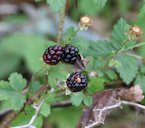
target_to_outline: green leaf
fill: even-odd
[[[0,100],[7,100],[11,98],[12,98],[13,94],[15,90],[11,87],[9,83],[5,81],[0,81]]]
[[[99,7],[95,4],[93,0],[78,0],[78,3],[79,7],[76,11],[76,9],[73,10],[74,14],[72,15],[79,17],[80,17],[80,13],[81,15],[82,13],[86,15],[93,16],[95,16],[100,9],[100,7]]]
[[[93,0],[97,5],[98,8],[103,8],[105,5],[107,1],[108,0]]]
[[[105,82],[103,78],[92,77],[88,80],[90,80],[87,88],[87,91],[91,94],[95,92],[96,92],[100,91],[104,89],[104,82]]]
[[[11,74],[9,78],[9,82],[4,81],[0,81],[0,100],[6,100],[10,102],[11,104],[11,106],[10,107],[15,110],[16,110],[16,111],[21,109],[23,106],[26,100],[26,96],[24,95],[22,95],[22,90],[26,85],[26,80],[24,79],[23,78],[20,74],[14,73],[12,74]]]
[[[38,93],[38,91],[41,87],[41,85],[39,81],[33,81],[31,85],[30,86],[30,90],[29,88],[30,92],[31,96],[32,95],[36,93],[37,91]]]
[[[46,94],[48,95],[44,98],[45,103],[49,104],[55,101],[56,99],[56,95],[53,93],[48,94],[50,95]]]
[[[30,34],[15,33],[14,35],[7,36],[7,37],[2,39],[1,48],[7,51],[12,54],[19,56],[23,58],[25,62],[27,67],[30,71],[30,72],[35,73],[44,65],[43,61],[40,61],[44,52],[47,47],[44,45],[47,44],[47,46],[53,42],[49,41],[49,43],[44,37],[36,35]]]
[[[118,60],[121,64],[122,65],[118,66],[117,71],[120,75],[120,76],[126,84],[130,84],[128,83],[132,82],[136,75],[138,70],[138,66],[137,59],[128,55],[123,55],[119,56]]]
[[[141,72],[139,73],[145,74],[145,65],[141,65],[139,71]]]
[[[145,0],[144,0],[142,6],[141,10],[140,8],[139,18],[145,18]]]
[[[46,103],[44,102],[40,110],[40,114],[41,114],[45,117],[46,117],[51,113],[50,110],[50,106]]]
[[[110,70],[106,71],[105,73],[110,80],[116,80],[117,79],[117,75],[114,71]]]
[[[72,98],[70,99],[73,105],[78,106],[82,103],[84,96],[83,92],[79,92],[74,94],[70,97]]]
[[[33,125],[37,128],[42,128],[43,126],[43,122],[44,120],[42,116],[38,116],[34,122]]]
[[[14,120],[13,119],[11,125],[14,126],[16,126],[28,124],[28,123],[30,120],[32,116],[32,114],[31,113],[27,114],[24,112],[20,113]]]
[[[20,110],[23,106],[26,100],[26,97],[22,95],[21,95],[18,93],[14,93],[14,94],[11,98],[11,108],[15,110],[15,111]]]
[[[139,84],[145,94],[145,75],[141,74],[140,74],[136,77],[135,84]]]
[[[70,43],[73,45],[79,48],[80,53],[83,54],[85,53],[88,48],[90,44],[90,43],[91,42],[86,39],[80,38],[76,38]]]
[[[92,97],[90,96],[84,96],[83,103],[87,106],[88,106],[92,105],[93,101],[92,102]]]
[[[128,35],[127,34],[130,27],[124,19],[120,19],[117,23],[118,24],[114,25],[112,33],[112,44],[114,48],[119,49],[121,48],[124,43],[128,38]]]
[[[11,86],[12,87],[17,91],[22,91],[22,90],[26,85],[26,80],[22,77],[23,76],[17,73],[12,73],[9,78],[9,83]]]
[[[110,42],[105,40],[103,41],[90,42],[90,46],[88,50],[85,51],[87,52],[83,53],[88,56],[93,56],[94,57],[101,56],[105,56],[112,53],[114,50],[112,46],[112,42]]]
[[[48,4],[49,4],[51,9],[56,12],[60,11],[64,6],[66,2],[66,0],[46,0]]]
[[[54,88],[57,86],[58,81],[63,80],[65,80],[67,76],[68,72],[67,73],[65,65],[63,65],[59,64],[59,65],[52,67],[51,68],[49,71],[48,80],[49,85]]]
[[[12,72],[16,71],[18,69],[20,62],[20,57],[18,55],[14,55],[8,52],[10,51],[6,50],[3,50],[3,47],[2,49],[0,45],[0,58],[2,61],[0,63],[0,79],[7,77],[7,75],[8,75]]]

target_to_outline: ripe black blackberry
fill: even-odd
[[[73,64],[75,64],[76,61],[78,56],[79,49],[69,44],[68,44],[63,48],[63,52],[61,56],[61,60],[66,63]]]
[[[53,45],[55,46],[51,46],[47,48],[43,55],[43,59],[45,63],[52,65],[55,65],[59,63],[61,59],[61,56],[63,49],[62,47],[58,45]]]
[[[85,76],[80,72],[77,72],[73,73],[67,78],[66,83],[69,89],[73,92],[78,92],[85,88],[87,86],[88,82],[88,80],[86,76]]]

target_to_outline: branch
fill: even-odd
[[[98,119],[93,123],[87,126],[84,127],[87,128],[92,128],[99,125],[99,124],[103,124],[105,123],[101,121],[102,119],[102,115],[104,111],[105,113],[105,111],[120,107],[121,108],[122,108],[121,105],[129,105],[140,108],[144,110],[145,110],[145,106],[141,105],[140,104],[128,101],[120,101],[116,103],[116,104],[102,108],[103,109],[96,109],[92,110],[97,113],[94,114],[98,116],[97,117],[96,119]],[[99,111],[99,115],[98,113]]]
[[[12,127],[10,128],[34,128],[34,126],[32,125],[36,119],[38,115],[38,113],[39,113],[41,108],[43,104],[43,100],[42,100],[39,105],[40,106],[35,107],[35,111],[36,110],[34,115],[32,117],[28,124],[20,126]]]
[[[60,13],[59,20],[58,34],[57,39],[57,44],[59,44],[60,43],[63,31],[63,27],[65,15],[66,4],[65,4]]]

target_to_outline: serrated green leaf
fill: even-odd
[[[87,91],[91,94],[95,92],[96,92],[100,91],[104,89],[104,82],[105,82],[103,78],[91,77],[90,76],[89,83],[87,89]]]
[[[11,97],[11,108],[15,110],[16,111],[20,110],[20,108],[22,108],[26,100],[26,96],[25,95],[21,95],[18,93],[14,93],[13,97]]]
[[[83,92],[79,92],[74,94],[70,97],[72,98],[70,99],[73,105],[78,106],[82,103],[84,96]]]
[[[9,82],[4,81],[0,81],[0,100],[8,100],[11,104],[11,106],[10,107],[15,110],[16,110],[16,111],[21,109],[22,108],[24,103],[26,100],[26,96],[24,95],[22,95],[22,90],[25,86],[26,84],[26,80],[24,79],[23,78],[20,74],[14,73],[9,77]]]
[[[126,40],[127,40],[128,36],[127,34],[130,27],[124,19],[120,19],[117,23],[118,24],[114,25],[112,33],[112,46],[116,49],[120,49]]]
[[[66,0],[46,0],[48,4],[49,4],[51,9],[56,12],[60,11],[64,6],[66,2]]]
[[[96,4],[98,8],[103,8],[105,5],[107,1],[108,0],[93,0]]]
[[[83,14],[91,16],[95,16],[98,11],[99,11],[100,7],[96,6],[96,5],[93,0],[78,0],[78,3],[79,7],[77,11],[75,8],[74,10],[74,14],[72,15],[79,16],[80,17],[78,13],[78,11],[79,9],[79,12],[83,13]],[[88,8],[90,9],[87,9]]]
[[[99,56],[103,56],[111,54],[114,50],[112,46],[112,42],[106,41],[105,40],[103,41],[90,42],[90,46],[87,51],[86,49],[86,52],[84,54],[88,56],[92,56],[95,57]]]
[[[10,85],[8,82],[4,81],[0,81],[0,100],[6,100],[10,99],[13,95],[14,94],[14,90]]]
[[[79,51],[81,54],[85,53],[88,48],[90,44],[91,43],[87,40],[82,38],[76,38],[70,43],[73,45],[77,47],[78,49],[79,47]]]
[[[126,84],[129,84],[132,80],[133,82],[133,78],[134,79],[136,75],[138,70],[138,66],[137,59],[133,57],[126,55],[121,55],[120,57],[119,55],[118,61],[122,64],[117,68],[117,72],[121,75],[120,76]]]
[[[144,0],[142,6],[141,10],[140,8],[139,18],[144,18],[145,16],[145,0]]]
[[[44,116],[45,117],[46,117],[51,113],[50,110],[50,106],[46,103],[44,102],[40,110],[40,114]]]
[[[145,94],[145,75],[141,74],[140,74],[136,77],[135,84],[139,84]]]
[[[92,102],[92,97],[90,96],[84,96],[83,103],[87,106],[88,106],[92,105],[93,101]]]
[[[9,78],[9,83],[11,86],[12,87],[17,91],[22,91],[22,90],[26,85],[26,81],[27,80],[23,79],[22,75],[21,75],[17,73],[12,73]]]

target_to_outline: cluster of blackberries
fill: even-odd
[[[68,44],[64,47],[62,47],[58,45],[51,46],[47,48],[43,55],[43,59],[45,63],[52,65],[56,65],[57,64],[61,61],[65,63],[71,64],[75,64],[78,56],[79,54],[79,49],[69,44]],[[88,82],[88,81],[87,77],[80,72],[76,72],[74,73],[73,73],[67,78],[66,83],[68,87],[72,92],[76,92],[80,91],[86,87]]]
[[[62,47],[58,45],[51,46],[47,48],[43,55],[43,59],[45,63],[52,65],[56,65],[57,64],[61,61],[65,63],[71,64],[75,64],[76,61],[78,56],[79,50],[79,49],[69,44],[68,44],[64,47]]]

